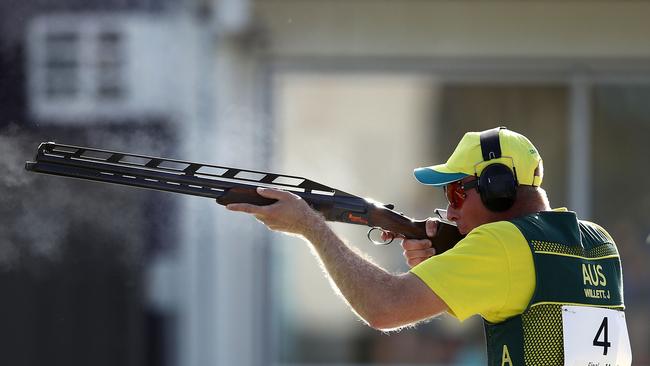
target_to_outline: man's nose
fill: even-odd
[[[459,211],[451,206],[449,203],[447,206],[446,214],[447,212],[447,220],[452,221],[457,221],[459,217]]]

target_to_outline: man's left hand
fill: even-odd
[[[257,219],[273,230],[296,234],[303,235],[319,221],[324,221],[323,217],[315,211],[300,197],[290,192],[266,188],[257,187],[257,193],[263,197],[278,200],[274,203],[266,206],[260,206],[243,203],[233,203],[226,206],[228,210],[247,213],[254,215]]]

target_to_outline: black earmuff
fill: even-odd
[[[477,188],[484,206],[490,210],[496,212],[502,212],[507,210],[512,207],[516,199],[517,183],[516,171],[513,166],[512,170],[506,165],[499,163],[495,163],[489,165],[483,170],[478,178],[478,184]],[[501,150],[499,138],[499,131],[506,127],[499,127],[481,133],[480,138],[481,149],[484,161],[490,161],[501,157]]]

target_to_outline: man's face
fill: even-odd
[[[485,207],[481,201],[480,195],[476,189],[469,189],[465,191],[461,188],[452,192],[453,183],[445,187],[449,194],[454,194],[458,199],[454,200],[456,204],[448,203],[447,212],[447,218],[456,223],[461,234],[465,235],[475,228],[481,225],[492,221],[492,213]],[[460,182],[464,184],[478,178],[471,176],[463,179]]]

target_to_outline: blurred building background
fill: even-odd
[[[565,206],[606,227],[618,242],[624,266],[627,314],[635,365],[650,365],[650,289],[645,280],[650,277],[650,194],[644,188],[650,180],[646,159],[650,156],[650,3],[639,1],[468,1],[183,0],[33,1],[1,0],[0,5],[0,144],[2,223],[0,227],[0,365],[237,365],[388,364],[485,365],[483,330],[478,318],[461,324],[446,316],[398,333],[382,334],[363,325],[334,293],[302,241],[267,231],[251,218],[230,213],[209,200],[29,174],[22,167],[43,140],[305,176],[352,193],[394,204],[409,216],[423,218],[445,203],[441,193],[417,184],[411,176],[412,168],[445,160],[464,132],[504,125],[529,137],[545,157],[545,186],[554,207]],[[335,224],[335,231],[390,271],[406,271],[399,246],[372,247],[365,237],[365,228]]]

